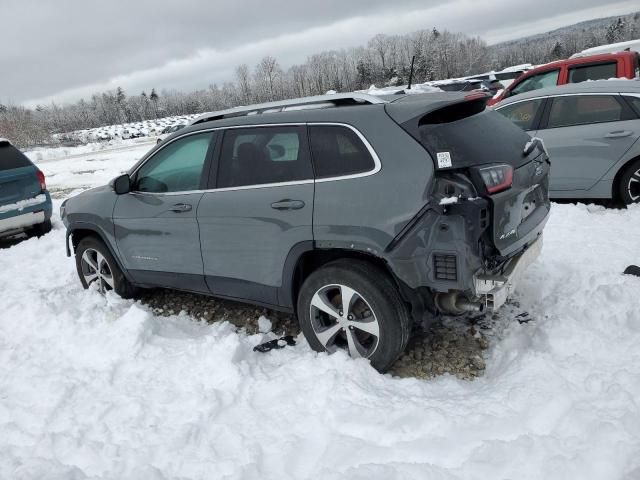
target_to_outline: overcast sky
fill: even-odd
[[[573,0],[229,0],[175,0],[170,2],[138,0],[55,0],[0,0],[0,101],[29,104],[73,101],[96,92],[122,86],[128,94],[158,88],[194,89],[233,79],[233,69],[242,62],[252,66],[266,55],[275,56],[283,67],[303,61],[310,54],[325,50],[361,45],[377,33],[397,34],[435,27],[482,37],[490,43],[546,31],[582,20],[631,12],[639,8],[637,1]]]

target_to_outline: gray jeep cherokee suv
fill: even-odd
[[[502,306],[522,270],[534,260],[540,250],[542,230],[549,214],[548,181],[549,161],[543,146],[501,115],[485,108],[486,97],[457,93],[381,97],[355,94],[331,95],[271,103],[206,114],[155,147],[128,172],[103,187],[92,189],[66,201],[60,209],[67,231],[67,254],[75,253],[78,274],[85,289],[94,281],[100,290],[110,289],[127,298],[136,287],[166,287],[249,302],[296,313],[305,336],[315,350],[331,352],[343,347],[354,357],[367,357],[380,372],[389,368],[406,347],[413,321],[432,318],[441,313],[452,315]]]

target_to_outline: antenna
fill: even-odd
[[[412,56],[410,71],[407,90],[411,89],[412,82],[413,78],[414,67],[415,55]]]

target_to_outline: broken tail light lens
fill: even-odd
[[[512,186],[513,180],[513,167],[509,165],[496,165],[489,167],[483,168],[479,170],[480,174],[489,194],[494,194],[508,189]]]

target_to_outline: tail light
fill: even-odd
[[[483,181],[489,194],[494,194],[508,189],[512,186],[513,180],[513,168],[509,165],[496,165],[489,167],[483,168],[479,170]]]
[[[46,185],[45,176],[43,172],[39,170],[38,169],[37,174],[38,179],[42,191],[46,190]]]

